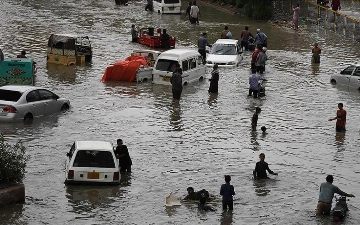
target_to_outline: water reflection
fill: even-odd
[[[103,206],[107,207],[116,201],[115,197],[122,197],[122,192],[119,186],[77,186],[67,185],[66,188],[66,197],[68,201],[73,208],[73,211],[80,214],[85,213],[91,212],[92,210]]]
[[[177,211],[177,209],[181,206],[165,206],[165,210],[166,214],[170,217],[176,215]]]
[[[320,72],[319,67],[320,69],[320,64],[318,63],[312,63],[311,66],[312,70],[312,74],[315,75],[319,75],[319,70]]]
[[[217,100],[218,94],[216,93],[210,93],[209,96],[208,100],[208,104],[210,108],[216,108],[217,106]]]
[[[222,212],[220,220],[220,224],[223,225],[229,225],[233,224],[233,211],[226,211]]]
[[[259,143],[257,139],[258,139],[258,132],[256,131],[251,131],[250,136],[250,142],[252,146],[252,150],[255,151],[259,151],[260,144]]]
[[[121,176],[120,181],[120,185],[123,186],[130,186],[131,184],[131,173],[122,173]]]
[[[11,224],[21,224],[20,218],[22,217],[23,207],[24,204],[12,204],[5,207],[1,207],[0,210],[0,225]]]
[[[48,77],[54,80],[59,81],[62,83],[74,84],[76,80],[76,78],[77,66],[67,66],[49,63],[48,62],[46,67],[47,71]]]
[[[335,139],[335,144],[338,150],[338,152],[344,151],[345,149],[346,148],[342,145],[344,145],[345,137],[345,132],[336,132]]]
[[[181,110],[180,105],[176,106],[174,105],[172,109],[171,108],[170,117],[170,125],[172,126],[175,131],[179,131],[183,130],[183,125],[181,117]]]
[[[265,196],[271,191],[266,188],[267,181],[268,183],[270,179],[261,179],[259,180],[254,180],[254,184],[253,185],[255,189],[255,192],[257,196]]]

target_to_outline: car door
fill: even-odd
[[[35,119],[35,117],[43,116],[44,114],[44,105],[41,100],[40,96],[37,90],[32,90],[34,91],[30,91],[26,96],[26,99],[28,107],[28,111],[30,111]],[[24,112],[26,113],[28,112]]]
[[[351,75],[349,81],[349,85],[352,89],[353,88],[359,89],[360,87],[360,66],[358,66],[354,71],[352,75],[352,77]]]
[[[58,96],[52,92],[48,90],[43,89],[39,89],[38,91],[42,102],[44,105],[44,115],[47,115],[52,114],[56,112],[59,112],[61,107],[59,104],[58,100],[57,102]]]
[[[350,78],[350,77],[355,69],[356,67],[354,65],[350,65],[352,66],[349,66],[342,71],[341,71],[339,76],[337,76],[336,83],[342,85],[349,86]]]

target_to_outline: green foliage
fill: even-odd
[[[13,145],[5,142],[3,135],[0,135],[0,182],[21,182],[25,175],[25,170],[26,164],[30,158],[25,153],[25,148],[20,141]]]
[[[273,9],[272,0],[242,0],[241,3],[242,1],[244,5],[243,9],[243,13],[247,16],[256,19],[268,19],[272,17],[273,15]]]

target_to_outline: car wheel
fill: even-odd
[[[331,81],[330,82],[335,85],[336,84],[336,80],[335,79],[331,79]]]
[[[32,114],[29,113],[25,115],[24,120],[25,122],[29,122],[33,120],[33,118]]]
[[[65,111],[69,109],[69,105],[66,104],[62,105],[61,110],[61,111]]]
[[[202,81],[204,78],[202,75],[199,79],[199,81]]]

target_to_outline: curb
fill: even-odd
[[[20,183],[13,183],[6,188],[0,189],[0,207],[15,203],[21,203],[25,202],[25,188],[24,184]]]

